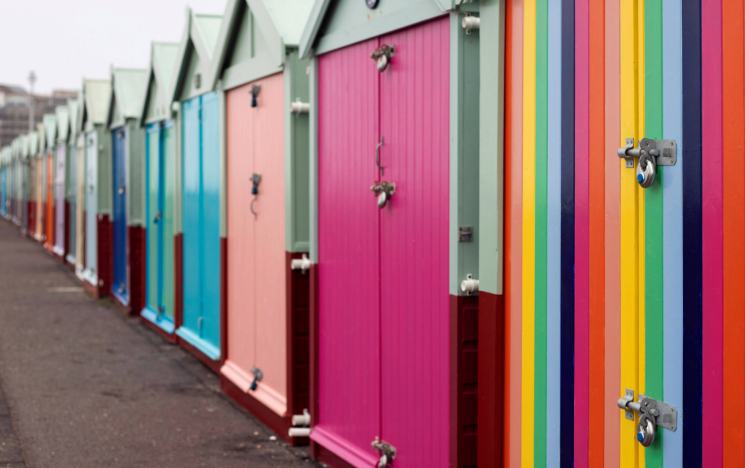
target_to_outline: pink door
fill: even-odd
[[[318,423],[311,437],[355,466],[377,466],[378,458],[370,443],[377,437],[396,448],[396,468],[449,465],[449,304],[448,281],[449,169],[449,20],[443,18],[319,57],[319,394]],[[382,44],[397,48],[388,70],[379,73],[369,54]],[[396,183],[396,192],[381,210],[369,186],[378,181]],[[376,166],[375,149],[380,141],[380,166]]]
[[[449,20],[445,18],[381,37],[381,44],[395,45],[396,52],[389,69],[380,75],[380,126],[384,144],[381,150],[382,180],[395,183],[396,191],[388,205],[380,211],[382,388],[382,439],[397,448],[396,467],[443,467],[449,464],[449,307],[448,271],[449,181]]]
[[[228,340],[227,361],[220,371],[247,394],[254,377],[250,370],[254,366],[263,372],[263,378],[251,395],[282,417],[287,410],[286,274],[285,241],[284,113],[285,109],[283,73],[279,73],[229,91],[226,98],[227,126],[227,178],[228,242],[229,254],[227,258],[228,304]],[[253,86],[261,86],[257,107],[251,107],[252,96],[250,91]],[[257,196],[252,195],[252,174],[261,175]]]
[[[378,179],[378,171],[374,161],[374,149],[379,140],[378,121],[378,73],[369,55],[379,42],[375,39],[319,57],[319,230],[318,299],[319,307],[318,420],[311,437],[355,466],[374,466],[376,459],[369,443],[380,434],[380,358],[379,211],[369,187]]]

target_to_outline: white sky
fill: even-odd
[[[33,69],[37,76],[35,92],[48,93],[53,89],[79,89],[82,78],[108,78],[111,63],[118,67],[147,68],[152,40],[179,42],[185,25],[187,4],[197,13],[224,14],[225,0],[0,0],[0,83],[20,85],[28,90],[28,73]]]

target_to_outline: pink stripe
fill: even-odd
[[[723,421],[722,417],[723,405],[723,285],[723,108],[722,81],[723,77],[722,38],[722,0],[702,0],[702,137],[703,141],[702,166],[702,208],[703,282],[702,286],[703,310],[703,374],[702,467],[723,467]]]
[[[511,297],[511,322],[510,339],[511,353],[510,376],[510,396],[511,416],[509,434],[509,468],[521,468],[521,438],[522,354],[522,240],[522,159],[523,155],[522,136],[523,131],[522,127],[523,115],[522,109],[523,77],[523,0],[515,0],[512,4],[512,76],[512,145],[511,152],[512,162],[511,171],[513,216],[510,221],[511,233],[511,271],[507,274],[511,275],[511,289],[508,293]]]
[[[589,0],[576,0],[575,5],[575,347],[574,464],[575,468],[584,468],[589,466],[589,392],[589,149]]]

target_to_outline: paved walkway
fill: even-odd
[[[178,347],[166,343],[136,318],[127,318],[107,301],[97,301],[85,294],[71,271],[45,253],[40,245],[21,237],[16,226],[0,219],[0,468],[173,467],[315,467],[307,458],[307,450],[291,448],[282,442],[269,440],[273,433],[220,393],[218,377]]]

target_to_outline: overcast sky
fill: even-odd
[[[82,78],[108,78],[111,63],[118,67],[147,68],[151,40],[179,42],[185,25],[186,8],[189,4],[196,13],[224,14],[225,0],[0,0],[0,83],[20,85],[28,89],[28,72],[33,69],[37,75],[36,92],[47,93],[54,89],[79,89]]]

